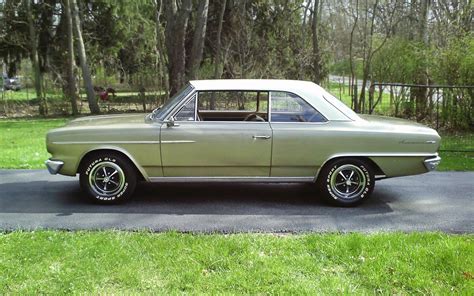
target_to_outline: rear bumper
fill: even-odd
[[[441,162],[441,158],[439,156],[435,156],[437,157],[426,159],[424,161],[424,165],[428,171],[432,171],[436,169],[440,163]]]
[[[48,159],[49,160],[45,161],[45,164],[50,174],[54,174],[53,175],[58,173],[64,164],[64,162],[62,161],[56,160],[52,160]]]

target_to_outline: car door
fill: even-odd
[[[196,93],[181,109],[174,114],[174,124],[165,123],[161,126],[160,141],[164,177],[269,177],[270,169],[272,142],[272,131],[268,121],[235,121],[234,117],[231,121],[218,120],[208,121],[199,119],[197,106],[199,98]],[[224,116],[232,112],[223,112]]]

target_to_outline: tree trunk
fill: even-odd
[[[202,61],[203,50],[206,31],[207,18],[208,14],[209,0],[200,0],[197,12],[197,17],[191,52],[191,56],[189,62],[189,79],[193,80],[198,78],[198,73],[200,65]]]
[[[310,5],[311,5],[311,1],[307,1],[306,5],[304,7],[303,14],[303,18],[301,28],[301,43],[300,54],[298,63],[299,63],[298,75],[298,79],[302,79],[304,76],[304,59],[303,57],[305,49],[306,41],[306,34],[307,36],[306,29],[306,21]]]
[[[39,109],[40,115],[45,116],[48,112],[46,99],[44,95],[42,81],[42,75],[40,71],[37,47],[37,35],[35,29],[35,24],[33,23],[33,19],[31,5],[31,0],[25,0],[26,6],[28,22],[29,33],[30,51],[30,56],[33,70],[34,74],[34,82],[37,99],[39,100]]]
[[[216,79],[220,79],[222,75],[222,71],[223,67],[221,67],[221,60],[222,52],[221,54],[222,48],[222,42],[221,38],[222,33],[223,21],[225,11],[227,2],[227,0],[223,0],[221,4],[221,8],[219,16],[219,20],[217,34],[217,41],[215,57],[214,64],[214,78]]]
[[[64,10],[65,14],[64,15],[66,19],[67,31],[68,57],[67,55],[67,84],[66,89],[67,93],[66,93],[71,103],[72,111],[73,116],[78,114],[76,87],[74,72],[74,51],[73,32],[73,28],[70,7],[70,0],[64,0]]]
[[[81,23],[79,16],[78,9],[77,0],[70,0],[72,17],[77,40],[78,52],[80,63],[81,65],[83,78],[90,110],[92,114],[100,114],[100,109],[97,102],[93,88],[90,70],[87,62],[87,58],[84,44],[82,36]]]
[[[422,43],[427,47],[429,40],[428,41],[427,27],[429,12],[430,4],[430,0],[421,0],[421,9],[420,13],[418,31],[417,37],[418,41]],[[421,120],[425,118],[427,114],[427,103],[428,89],[424,87],[412,89],[414,95],[416,100],[416,115],[418,120]],[[428,82],[427,68],[424,67],[418,70],[416,84],[426,85],[429,81]]]
[[[167,2],[166,8],[167,12],[167,23],[165,35],[168,58],[169,81],[170,91],[170,95],[174,95],[185,83],[185,69],[186,71],[185,62],[186,55],[185,46],[185,42],[187,27],[192,5],[192,0],[183,0],[179,9],[175,0],[171,1]]]
[[[155,0],[156,12],[155,16],[156,44],[156,48],[158,59],[158,70],[160,78],[160,86],[165,93],[167,99],[169,95],[168,86],[168,82],[165,78],[164,66],[166,65],[166,59],[164,54],[165,50],[164,41],[164,34],[162,25],[160,21],[161,16],[163,8],[162,0],[159,1]]]
[[[367,49],[365,50],[364,55],[363,79],[360,91],[359,110],[365,111],[365,96],[368,79],[369,79],[371,63],[373,42],[374,28],[375,16],[378,5],[378,0],[376,0],[373,6],[372,12],[372,16],[370,22],[370,31],[368,37],[366,36]],[[367,22],[367,17],[365,21]]]
[[[354,19],[354,23],[351,30],[350,36],[349,53],[350,65],[350,69],[351,75],[349,85],[349,92],[352,97],[352,108],[353,108],[355,112],[359,112],[358,103],[358,99],[356,89],[354,82],[356,76],[354,64],[353,50],[353,46],[354,34],[357,26],[359,15],[359,4],[358,0],[356,0],[356,14]]]
[[[320,84],[322,77],[322,67],[321,54],[319,42],[319,35],[318,31],[319,23],[319,10],[320,0],[314,0],[313,4],[312,21],[312,27],[311,25],[312,32],[313,54],[313,79],[315,83]]]

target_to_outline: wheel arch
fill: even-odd
[[[118,154],[122,156],[130,162],[135,168],[139,174],[140,178],[146,181],[149,181],[149,177],[145,171],[138,163],[130,153],[124,149],[119,147],[109,146],[102,146],[100,147],[96,147],[88,150],[84,152],[81,156],[76,169],[76,173],[79,173],[79,171],[83,163],[84,159],[85,159],[89,156],[97,153],[106,152],[112,152]]]
[[[329,157],[320,167],[317,172],[314,180],[315,182],[318,180],[319,176],[320,173],[325,166],[329,163],[335,160],[344,159],[357,159],[368,163],[374,171],[374,175],[376,176],[376,179],[380,179],[385,178],[385,174],[378,164],[374,161],[368,156],[352,155],[336,155]]]

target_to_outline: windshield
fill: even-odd
[[[152,115],[152,119],[154,120],[158,120],[163,121],[166,116],[169,112],[171,110],[189,94],[193,89],[193,87],[189,84],[188,84],[179,91],[163,105],[153,110]]]

